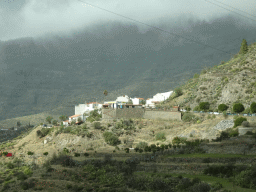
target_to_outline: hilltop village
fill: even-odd
[[[156,104],[166,100],[172,95],[173,91],[168,91],[170,92],[158,93],[151,98],[146,99],[137,97],[133,98],[126,95],[120,96],[114,101],[105,101],[104,103],[94,102],[76,105],[75,108],[75,115],[69,116],[68,120],[63,121],[63,125],[66,126],[70,125],[73,122],[78,123],[81,121],[86,121],[86,119],[89,115],[91,111],[98,110],[98,112],[102,114],[102,119],[137,118],[142,118],[142,117],[150,119],[152,118],[156,118],[160,117],[164,119],[171,119],[175,118],[181,120],[181,113],[179,113],[179,107],[177,106],[173,107],[173,109],[169,109],[168,113],[162,114],[159,110],[157,113],[151,110],[156,109]],[[176,112],[175,115],[170,112]],[[145,112],[150,111],[151,112]]]

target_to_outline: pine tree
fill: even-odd
[[[241,44],[240,50],[240,54],[246,54],[248,51],[248,47],[247,42],[244,38]]]

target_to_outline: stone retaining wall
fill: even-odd
[[[251,131],[252,132],[256,130],[256,128],[254,127],[240,127],[242,128],[238,128],[238,131],[239,135],[245,135],[247,131]]]

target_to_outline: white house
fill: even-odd
[[[91,102],[89,103],[76,105],[75,108],[75,115],[82,114],[86,113],[84,112],[88,113],[96,109],[100,109],[102,108],[102,104],[97,102]]]
[[[158,103],[164,101],[170,97],[173,92],[174,91],[170,91],[170,92],[161,93],[157,93],[157,94],[152,97],[154,98],[148,98],[146,101],[146,107],[152,107],[154,108],[156,103]]]
[[[143,98],[133,98],[131,99],[133,104],[133,105],[137,105],[141,104],[141,102],[145,99]]]
[[[127,95],[125,95],[117,97],[116,102],[127,103],[131,100],[130,99]]]
[[[65,120],[67,121],[63,121],[63,125],[66,126],[70,125],[69,124],[69,120]]]
[[[68,122],[71,123],[73,121],[78,122],[79,117],[81,117],[82,121],[83,119],[84,121],[83,114],[79,114],[71,116],[70,115]],[[64,125],[64,122],[63,123]]]

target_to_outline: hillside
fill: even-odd
[[[206,68],[202,70],[200,74],[195,74],[193,78],[187,81],[184,85],[180,86],[183,92],[182,96],[170,99],[162,104],[162,106],[170,106],[178,104],[183,108],[188,107],[194,110],[194,107],[198,106],[200,102],[210,102],[210,110],[217,111],[218,105],[223,103],[229,106],[229,111],[232,110],[232,106],[235,102],[239,102],[243,104],[245,108],[249,108],[251,102],[256,102],[256,90],[255,92],[256,84],[256,42],[248,46],[248,52],[244,55],[237,53],[233,58],[226,62],[222,62],[222,63],[211,68]]]

